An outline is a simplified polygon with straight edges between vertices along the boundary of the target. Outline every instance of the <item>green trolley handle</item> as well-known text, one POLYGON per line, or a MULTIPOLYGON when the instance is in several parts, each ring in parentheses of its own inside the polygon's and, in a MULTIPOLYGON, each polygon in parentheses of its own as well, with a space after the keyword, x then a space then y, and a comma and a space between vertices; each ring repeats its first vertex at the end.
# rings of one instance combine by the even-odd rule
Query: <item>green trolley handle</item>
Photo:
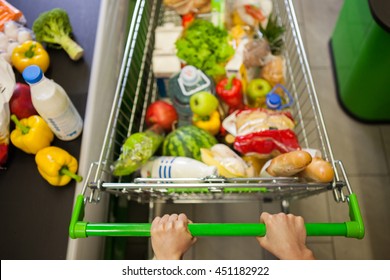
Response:
MULTIPOLYGON (((150 237, 151 223, 90 223, 82 221, 84 216, 84 196, 80 194, 77 198, 71 220, 69 231, 70 237, 74 239, 79 238, 84 238, 92 236, 105 236, 150 237)), ((352 193, 349 196, 349 213, 351 221, 340 223, 306 223, 305 225, 308 236, 342 236, 360 239, 364 237, 365 230, 361 214, 356 195, 352 193)), ((264 236, 266 232, 265 224, 257 223, 247 223, 243 224, 239 223, 196 223, 188 225, 189 230, 193 236, 264 236)))

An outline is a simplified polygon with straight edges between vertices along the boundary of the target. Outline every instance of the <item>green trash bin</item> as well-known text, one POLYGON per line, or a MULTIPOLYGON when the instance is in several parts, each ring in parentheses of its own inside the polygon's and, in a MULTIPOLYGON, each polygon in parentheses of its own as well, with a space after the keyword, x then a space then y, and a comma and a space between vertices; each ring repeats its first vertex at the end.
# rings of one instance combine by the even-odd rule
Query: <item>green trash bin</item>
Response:
POLYGON ((330 46, 338 96, 340 103, 347 113, 360 121, 367 122, 390 122, 390 1, 386 0, 345 0, 330 41, 330 46))

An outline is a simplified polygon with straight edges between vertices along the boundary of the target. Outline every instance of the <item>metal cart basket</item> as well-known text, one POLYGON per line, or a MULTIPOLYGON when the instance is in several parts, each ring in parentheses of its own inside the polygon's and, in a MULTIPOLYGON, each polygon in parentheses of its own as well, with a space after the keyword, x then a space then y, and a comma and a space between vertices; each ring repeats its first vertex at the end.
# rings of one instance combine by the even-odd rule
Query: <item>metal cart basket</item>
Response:
MULTIPOLYGON (((103 193, 111 193, 124 196, 141 203, 167 202, 174 203, 232 202, 248 200, 258 200, 263 201, 299 199, 326 191, 333 191, 335 202, 348 203, 351 220, 343 223, 322 223, 306 224, 307 234, 318 236, 343 236, 357 238, 364 238, 364 227, 356 196, 352 190, 341 162, 334 159, 320 109, 293 7, 291 0, 274 0, 274 11, 279 21, 286 29, 284 38, 285 44, 285 55, 287 72, 285 85, 292 94, 295 101, 291 111, 296 123, 295 132, 302 148, 314 148, 320 150, 324 159, 331 163, 335 172, 335 177, 332 183, 308 183, 298 178, 206 178, 168 179, 151 179, 124 177, 112 177, 110 166, 119 156, 121 147, 126 139, 132 134, 141 131, 145 128, 144 120, 147 106, 158 97, 157 87, 151 68, 155 28, 167 21, 176 21, 175 14, 165 11, 160 1, 138 0, 132 17, 125 51, 110 117, 99 161, 91 165, 82 193, 77 197, 70 225, 70 238, 82 238, 92 236, 150 236, 150 223, 90 223, 83 220, 86 203, 98 203, 103 193)), ((190 224, 189 229, 194 236, 263 236, 266 230, 263 224, 255 223, 253 224, 190 224)))

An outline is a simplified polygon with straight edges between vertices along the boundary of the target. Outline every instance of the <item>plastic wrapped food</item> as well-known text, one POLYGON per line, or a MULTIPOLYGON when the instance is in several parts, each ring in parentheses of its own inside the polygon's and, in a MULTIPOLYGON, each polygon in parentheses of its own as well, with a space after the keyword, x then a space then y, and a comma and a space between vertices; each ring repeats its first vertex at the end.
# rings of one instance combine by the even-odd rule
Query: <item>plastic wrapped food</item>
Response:
POLYGON ((281 153, 285 153, 296 150, 301 149, 295 134, 292 130, 288 129, 282 130, 269 130, 261 131, 235 137, 234 149, 241 153, 246 155, 254 153, 260 156, 265 157, 270 157, 275 156, 281 153))
POLYGON ((247 25, 253 28, 258 26, 259 24, 265 27, 268 22, 268 18, 273 10, 272 0, 237 0, 234 2, 233 21, 233 25, 247 25))
POLYGON ((265 158, 277 155, 278 154, 296 150, 300 148, 300 147, 296 136, 292 129, 296 126, 290 113, 286 111, 273 111, 261 108, 258 109, 238 110, 226 118, 223 123, 224 128, 235 137, 233 146, 235 150, 245 155, 253 153, 261 157, 265 158))
POLYGON ((243 160, 243 159, 227 146, 223 144, 217 144, 209 149, 201 148, 201 157, 202 161, 208 165, 217 167, 219 175, 227 178, 242 177, 251 177, 255 176, 254 167, 243 160))
POLYGON ((4 25, 6 22, 11 21, 16 21, 23 25, 26 24, 26 20, 22 12, 6 1, 2 0, 0 0, 0 15, 1 13, 0 20, 0 31, 3 31, 4 25))
POLYGON ((129 175, 138 169, 150 159, 154 154, 164 139, 163 134, 162 128, 157 125, 150 128, 144 132, 140 132, 132 134, 131 136, 127 138, 121 149, 121 153, 119 157, 112 167, 114 176, 122 176, 129 175))
POLYGON ((205 13, 210 12, 211 8, 211 0, 164 0, 163 4, 179 13, 177 14, 184 15, 190 13, 205 13))
POLYGON ((229 116, 223 121, 223 127, 230 133, 235 136, 245 135, 250 133, 268 130, 273 129, 283 130, 284 129, 292 129, 296 126, 290 113, 286 111, 274 111, 261 108, 256 109, 238 110, 233 113, 229 116))
POLYGON ((244 48, 244 63, 245 67, 249 68, 254 67, 260 67, 265 65, 267 61, 267 58, 270 56, 271 52, 268 42, 266 40, 259 38, 260 39, 255 39, 247 43, 244 48))
POLYGON ((7 159, 8 155, 9 135, 10 116, 9 101, 13 93, 16 81, 15 80, 15 76, 11 66, 0 56, 0 168, 5 166, 7 159))
POLYGON ((270 60, 264 66, 261 71, 261 76, 265 79, 273 86, 277 85, 278 84, 283 84, 285 83, 286 71, 285 59, 281 56, 272 56, 270 60))

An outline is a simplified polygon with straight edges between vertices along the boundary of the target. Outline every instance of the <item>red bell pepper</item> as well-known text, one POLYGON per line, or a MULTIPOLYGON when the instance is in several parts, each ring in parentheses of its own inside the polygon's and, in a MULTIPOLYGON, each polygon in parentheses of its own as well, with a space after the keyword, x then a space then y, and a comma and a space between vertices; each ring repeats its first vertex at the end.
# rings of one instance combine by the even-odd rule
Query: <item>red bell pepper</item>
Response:
POLYGON ((225 78, 223 79, 217 84, 216 91, 218 95, 226 104, 232 108, 237 109, 241 109, 244 107, 242 89, 242 84, 240 80, 236 78, 233 74, 230 78, 225 78))

